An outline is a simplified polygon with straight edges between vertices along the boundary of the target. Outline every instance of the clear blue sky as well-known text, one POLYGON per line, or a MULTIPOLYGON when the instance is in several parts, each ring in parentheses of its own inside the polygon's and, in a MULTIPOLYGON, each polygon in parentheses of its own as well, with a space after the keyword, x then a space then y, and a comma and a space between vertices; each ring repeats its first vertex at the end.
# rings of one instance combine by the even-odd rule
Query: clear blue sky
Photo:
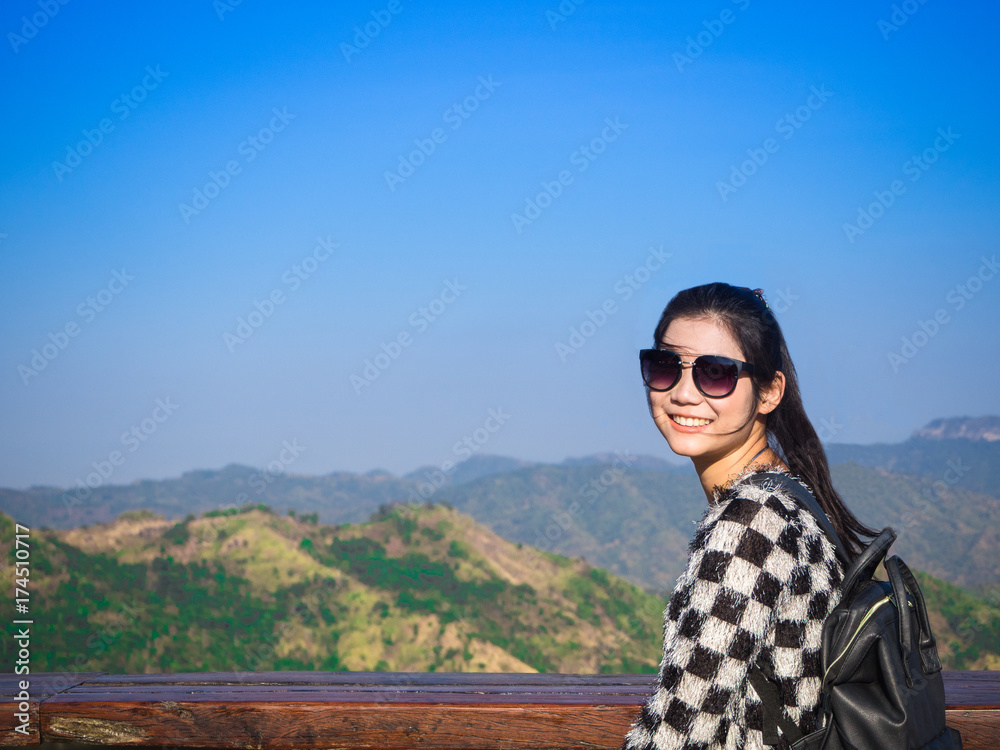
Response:
POLYGON ((681 288, 717 280, 764 289, 778 307, 811 417, 833 423, 836 442, 900 441, 934 417, 998 414, 1000 276, 990 265, 998 252, 998 9, 992 3, 904 3, 894 19, 892 2, 812 6, 751 0, 679 3, 455 2, 225 3, 67 3, 9 2, 0 11, 0 143, 0 486, 69 485, 118 451, 121 459, 104 481, 119 483, 239 462, 260 466, 285 458, 288 472, 385 469, 398 473, 458 457, 453 446, 480 428, 481 451, 549 462, 599 451, 628 450, 674 458, 649 419, 636 363, 666 302, 681 288), (614 310, 571 355, 557 349, 608 299, 614 310), (902 366, 889 361, 916 332, 919 344, 902 366))

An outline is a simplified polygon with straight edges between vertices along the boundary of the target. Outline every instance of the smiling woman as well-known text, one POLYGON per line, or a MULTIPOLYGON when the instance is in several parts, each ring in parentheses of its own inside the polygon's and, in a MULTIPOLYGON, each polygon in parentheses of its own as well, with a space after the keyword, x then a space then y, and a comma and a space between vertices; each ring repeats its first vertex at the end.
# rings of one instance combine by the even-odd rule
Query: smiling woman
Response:
MULTIPOLYGON (((657 686, 626 737, 623 748, 764 748, 764 708, 751 682, 751 667, 756 664, 776 677, 785 716, 804 735, 821 728, 821 637, 823 622, 838 602, 846 565, 815 519, 770 473, 784 474, 814 495, 852 556, 861 550, 859 535, 875 536, 848 511, 832 486, 825 453, 803 407, 795 371, 781 330, 761 291, 714 283, 679 292, 665 308, 654 335, 655 348, 639 353, 651 417, 675 453, 691 458, 709 503, 691 542, 689 560, 665 610, 663 654, 657 686)), ((776 747, 788 747, 784 724, 776 747)))

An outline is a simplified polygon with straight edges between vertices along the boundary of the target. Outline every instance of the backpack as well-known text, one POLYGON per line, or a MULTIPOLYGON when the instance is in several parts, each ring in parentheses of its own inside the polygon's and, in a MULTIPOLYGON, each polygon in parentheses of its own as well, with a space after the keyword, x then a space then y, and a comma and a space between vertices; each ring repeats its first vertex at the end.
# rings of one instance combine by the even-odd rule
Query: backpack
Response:
POLYGON ((835 548, 846 569, 840 601, 824 622, 822 633, 823 676, 821 697, 826 726, 805 736, 785 713, 773 672, 759 662, 751 668, 750 681, 763 704, 764 743, 771 746, 779 742, 778 727, 793 750, 962 750, 961 735, 945 725, 945 698, 940 662, 921 590, 907 565, 896 556, 884 559, 896 536, 892 528, 884 528, 853 562, 815 498, 795 480, 783 474, 768 472, 757 475, 762 479, 772 479, 790 491, 815 518, 835 548), (876 568, 883 560, 889 581, 873 579, 876 568))

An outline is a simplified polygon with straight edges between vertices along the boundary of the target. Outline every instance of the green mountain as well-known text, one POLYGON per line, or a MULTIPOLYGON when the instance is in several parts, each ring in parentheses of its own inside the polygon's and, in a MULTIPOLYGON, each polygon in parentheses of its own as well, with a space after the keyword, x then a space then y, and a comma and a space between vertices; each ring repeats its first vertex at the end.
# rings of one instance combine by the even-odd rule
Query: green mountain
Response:
MULTIPOLYGON (((669 590, 685 562, 687 540, 706 503, 691 464, 679 465, 648 456, 600 455, 567 460, 557 465, 530 463, 505 457, 477 455, 457 464, 449 478, 434 467, 425 467, 399 478, 381 470, 360 474, 341 472, 316 477, 276 474, 235 464, 218 471, 191 471, 176 479, 63 490, 49 487, 0 491, 0 510, 33 527, 69 528, 107 522, 128 510, 146 509, 173 518, 262 502, 282 513, 291 508, 329 524, 360 523, 384 504, 444 501, 485 524, 502 537, 570 557, 580 557, 653 593, 669 590)), ((899 539, 893 550, 915 567, 987 597, 995 586, 995 561, 1000 555, 1000 440, 995 440, 1000 417, 936 420, 899 445, 828 446, 834 483, 853 511, 870 526, 896 528, 899 539)))
MULTIPOLYGON (((536 466, 491 476, 443 490, 436 496, 482 522, 505 538, 567 555, 582 556, 594 564, 650 590, 662 591, 671 588, 686 559, 686 544, 705 507, 705 497, 694 471, 666 473, 596 464, 580 466, 536 466)), ((941 485, 928 477, 894 474, 849 463, 832 467, 833 483, 854 513, 876 529, 892 525, 899 537, 892 551, 917 568, 984 594, 995 581, 996 560, 1000 554, 1000 498, 971 492, 958 485, 941 485)))
MULTIPOLYGON (((113 673, 302 670, 653 672, 659 660, 662 601, 578 559, 538 553, 507 541, 451 508, 418 506, 386 508, 367 524, 327 526, 255 507, 206 514, 175 523, 147 511, 128 512, 112 523, 64 531, 31 530, 32 669, 39 671, 108 671, 113 673)), ((12 555, 13 521, 0 515, 0 554, 12 555)), ((3 669, 13 672, 14 641, 6 638, 3 669)), ((3 584, 13 590, 13 569, 5 567, 3 584)))
MULTIPOLYGON (((247 672, 281 670, 655 672, 660 655, 663 600, 585 562, 511 543, 452 508, 414 505, 382 508, 367 524, 327 526, 255 507, 210 513, 176 523, 146 511, 125 513, 116 522, 67 531, 31 531, 32 669, 39 671, 102 671, 124 673, 204 671, 247 672)), ((1000 608, 954 586, 919 572, 946 668, 1000 668, 1000 608)), ((0 514, 0 554, 12 555, 13 521, 0 514)), ((16 656, 13 638, 5 638, 2 670, 13 671, 16 656)), ((10 591, 15 584, 13 566, 4 570, 2 582, 10 591)))
POLYGON ((990 417, 977 420, 935 420, 902 443, 862 445, 832 444, 824 447, 831 465, 849 462, 890 473, 925 477, 946 487, 954 487, 974 493, 1000 497, 1000 441, 992 436, 997 433, 1000 417, 990 417))

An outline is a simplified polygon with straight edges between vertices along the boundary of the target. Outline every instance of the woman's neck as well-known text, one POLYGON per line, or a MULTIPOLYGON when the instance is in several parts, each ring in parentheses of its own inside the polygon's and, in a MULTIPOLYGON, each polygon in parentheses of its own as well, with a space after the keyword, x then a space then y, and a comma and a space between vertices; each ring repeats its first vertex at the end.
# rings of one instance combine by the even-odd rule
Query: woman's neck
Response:
POLYGON ((725 462, 718 462, 698 472, 704 491, 709 502, 713 503, 720 493, 739 479, 755 471, 775 469, 788 471, 788 467, 766 442, 762 445, 755 445, 742 452, 740 456, 725 462))

